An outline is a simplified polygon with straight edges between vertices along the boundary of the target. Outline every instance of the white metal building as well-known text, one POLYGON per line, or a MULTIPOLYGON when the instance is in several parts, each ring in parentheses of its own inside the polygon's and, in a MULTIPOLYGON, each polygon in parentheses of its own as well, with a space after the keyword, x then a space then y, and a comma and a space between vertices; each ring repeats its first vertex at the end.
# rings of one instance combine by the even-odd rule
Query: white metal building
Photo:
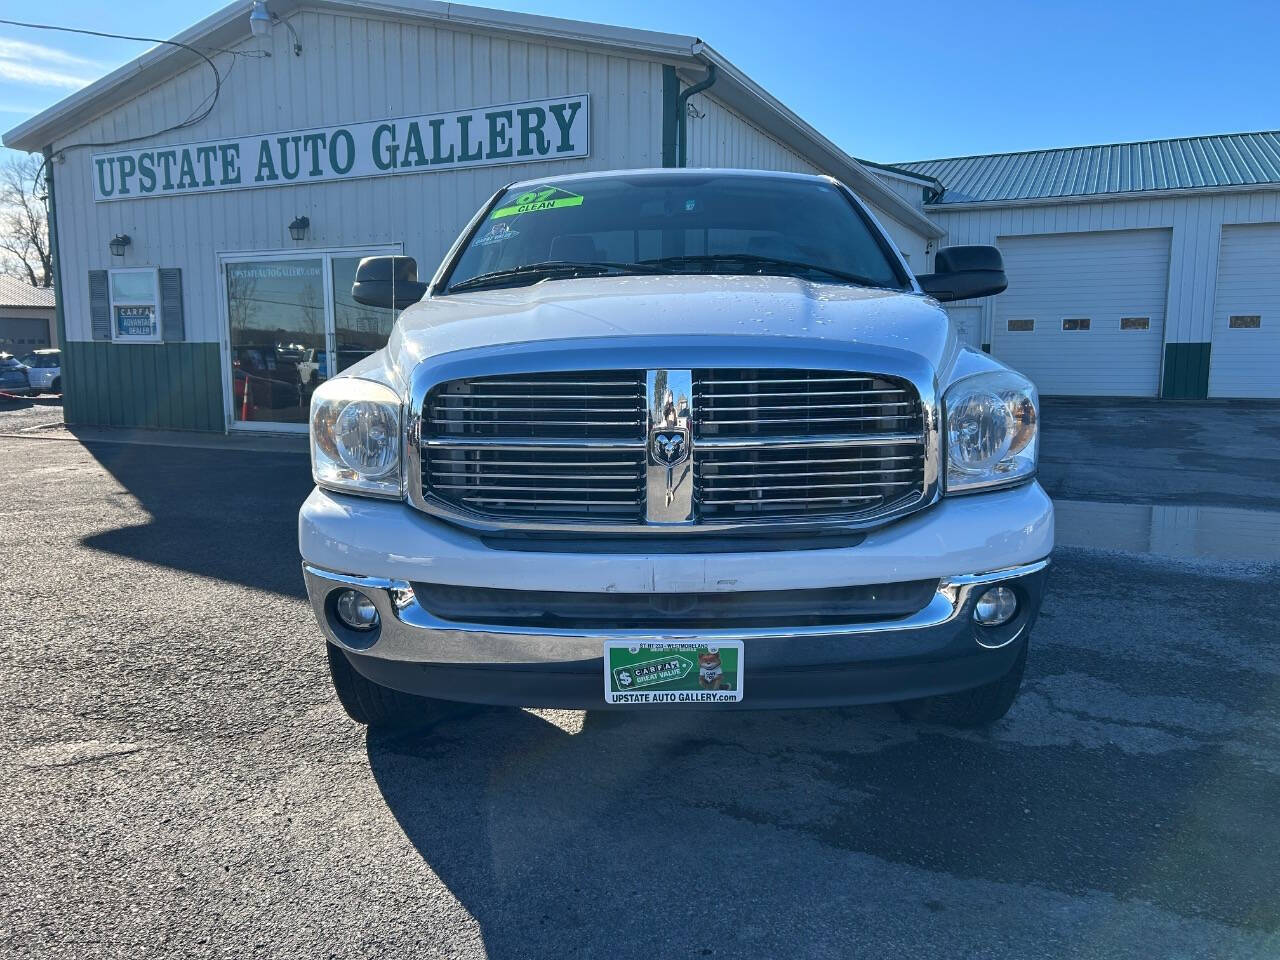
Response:
POLYGON ((865 198, 912 264, 923 264, 942 231, 894 187, 838 148, 699 39, 502 12, 427 0, 271 0, 266 35, 252 36, 248 3, 235 2, 174 39, 209 52, 222 79, 215 96, 211 66, 182 46, 162 45, 6 134, 7 147, 47 153, 50 163, 68 421, 208 430, 305 428, 307 386, 382 345, 393 317, 351 302, 348 289, 359 257, 380 252, 409 253, 429 273, 474 210, 498 188, 509 181, 580 171, 679 165, 744 167, 830 173, 865 198), (707 79, 711 85, 684 102, 681 92, 707 79), (687 143, 678 143, 681 115, 687 118, 687 143))
POLYGON ((900 166, 932 181, 922 207, 947 233, 945 244, 996 244, 1004 252, 1009 290, 998 297, 949 305, 950 315, 969 339, 1030 376, 1045 395, 1280 398, 1280 134, 1268 132, 1156 141, 914 162, 900 166))

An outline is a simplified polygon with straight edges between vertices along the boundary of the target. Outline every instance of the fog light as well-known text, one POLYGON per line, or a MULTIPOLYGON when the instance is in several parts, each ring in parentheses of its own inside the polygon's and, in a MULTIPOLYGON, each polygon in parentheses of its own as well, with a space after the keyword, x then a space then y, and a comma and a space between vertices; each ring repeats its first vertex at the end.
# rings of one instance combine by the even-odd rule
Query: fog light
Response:
POLYGON ((335 610, 339 620, 350 629, 358 631, 369 631, 379 624, 379 614, 371 599, 359 591, 347 589, 340 592, 335 603, 335 610))
POLYGON ((984 626, 999 626, 1011 620, 1017 611, 1017 600, 1015 592, 1008 587, 998 586, 987 590, 978 598, 974 612, 974 620, 984 626))

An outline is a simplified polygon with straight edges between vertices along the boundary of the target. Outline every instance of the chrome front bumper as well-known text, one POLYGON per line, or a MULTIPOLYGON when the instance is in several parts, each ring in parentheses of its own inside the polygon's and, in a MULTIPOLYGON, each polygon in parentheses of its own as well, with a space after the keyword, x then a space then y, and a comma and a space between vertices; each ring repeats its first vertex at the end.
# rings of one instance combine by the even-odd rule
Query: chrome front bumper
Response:
MULTIPOLYGON (((307 592, 326 639, 351 653, 393 661, 441 664, 532 664, 575 663, 599 658, 606 638, 659 642, 692 641, 711 643, 738 640, 748 643, 752 665, 815 665, 895 655, 892 636, 935 631, 949 642, 957 630, 965 632, 976 595, 995 583, 1019 583, 1040 574, 1048 564, 1048 558, 1008 569, 942 578, 932 600, 913 616, 876 622, 791 628, 638 630, 556 629, 469 624, 440 619, 420 605, 408 581, 336 573, 303 563, 307 592), (377 630, 366 634, 344 629, 334 617, 332 595, 351 586, 369 596, 379 611, 380 624, 377 630)), ((971 630, 975 645, 995 650, 1021 639, 1024 623, 1012 631, 971 630)), ((909 656, 923 652, 918 648, 895 651, 909 656)), ((1038 607, 1038 585, 1033 600, 1038 607)))

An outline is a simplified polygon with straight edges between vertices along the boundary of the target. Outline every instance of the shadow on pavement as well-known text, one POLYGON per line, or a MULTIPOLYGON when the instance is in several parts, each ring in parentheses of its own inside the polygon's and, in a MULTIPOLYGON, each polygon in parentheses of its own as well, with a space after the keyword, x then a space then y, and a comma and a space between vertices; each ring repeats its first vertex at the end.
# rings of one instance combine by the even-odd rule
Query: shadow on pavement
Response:
POLYGON ((1241 794, 1267 793, 1269 781, 1261 771, 1227 783, 1215 749, 1144 756, 1069 745, 1026 749, 985 735, 914 729, 887 707, 787 713, 587 713, 581 731, 568 732, 541 716, 516 710, 487 712, 416 735, 368 735, 368 757, 385 801, 418 852, 480 926, 487 956, 839 956, 869 948, 868 935, 945 910, 974 911, 974 896, 988 896, 981 913, 996 929, 1046 891, 1136 901, 1245 928, 1268 931, 1280 922, 1280 902, 1269 879, 1269 848, 1234 812, 1241 794))
POLYGON ((308 462, 304 456, 228 450, 211 450, 131 444, 84 444, 85 448, 151 516, 150 523, 121 527, 83 538, 85 547, 280 594, 304 597, 297 545, 297 511, 313 487, 308 462))

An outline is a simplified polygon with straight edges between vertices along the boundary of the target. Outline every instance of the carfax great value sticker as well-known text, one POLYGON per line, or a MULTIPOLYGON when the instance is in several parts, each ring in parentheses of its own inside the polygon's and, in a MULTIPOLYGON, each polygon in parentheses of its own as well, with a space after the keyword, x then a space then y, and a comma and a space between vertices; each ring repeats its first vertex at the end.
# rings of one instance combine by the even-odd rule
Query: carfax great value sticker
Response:
POLYGON ((712 644, 673 641, 639 643, 627 640, 609 640, 604 643, 605 701, 610 704, 663 704, 737 702, 743 698, 742 670, 743 650, 741 641, 728 641, 712 644))

